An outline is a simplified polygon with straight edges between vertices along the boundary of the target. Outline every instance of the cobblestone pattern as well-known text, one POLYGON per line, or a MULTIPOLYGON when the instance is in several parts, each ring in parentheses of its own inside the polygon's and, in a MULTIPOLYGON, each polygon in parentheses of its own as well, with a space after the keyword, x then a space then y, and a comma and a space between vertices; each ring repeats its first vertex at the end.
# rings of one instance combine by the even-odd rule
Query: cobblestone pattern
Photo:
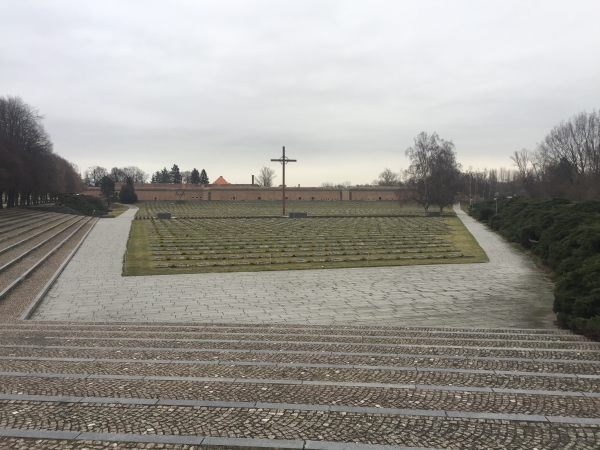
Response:
MULTIPOLYGON (((0 448, 14 450, 107 450, 105 449, 116 450, 151 449, 172 450, 240 450, 239 446, 234 447, 226 446, 207 446, 162 444, 150 443, 130 443, 102 441, 88 441, 84 440, 80 441, 64 440, 38 439, 8 438, 4 438, 0 437, 0 448)), ((246 447, 246 450, 258 450, 260 449, 246 447)), ((274 447, 269 450, 281 450, 274 447)))
MULTIPOLYGON (((600 384, 598 379, 554 376, 548 377, 541 377, 532 375, 512 374, 440 372, 409 370, 395 372, 392 378, 383 379, 379 376, 373 377, 381 381, 374 381, 365 376, 359 380, 348 378, 341 382, 358 382, 362 383, 371 382, 397 384, 413 384, 445 387, 470 389, 483 388, 530 390, 549 391, 582 392, 600 393, 600 384)), ((294 378, 298 372, 289 372, 287 380, 292 380, 301 383, 305 381, 319 381, 337 383, 325 375, 326 380, 312 379, 313 374, 311 368, 299 371, 299 375, 307 375, 310 379, 294 378)), ((264 380, 264 384, 271 384, 270 380, 277 380, 276 375, 269 373, 270 378, 264 380)), ((215 377, 212 373, 208 382, 221 382, 222 377, 215 377)), ((68 372, 63 372, 72 378, 82 375, 68 372)), ((44 379, 51 379, 53 372, 46 372, 44 379)), ((41 375, 44 371, 39 372, 23 372, 41 375)), ((126 376, 135 376, 133 373, 126 376)), ((240 377, 236 380, 245 380, 240 377)), ((18 384, 25 386, 22 382, 18 384)), ((114 375, 109 375, 115 379, 114 375)))
MULTIPOLYGON (((581 335, 549 333, 548 334, 534 333, 528 334, 516 332, 512 334, 488 332, 483 330, 466 332, 454 331, 440 331, 432 329, 425 331, 412 329, 376 330, 349 329, 345 328, 320 331, 318 335, 306 334, 307 328, 303 329, 304 333, 300 333, 293 327, 276 328, 265 326, 257 331, 254 327, 233 327, 199 326, 195 328, 173 327, 150 327, 146 326, 128 327, 102 327, 102 330, 90 330, 89 327, 79 329, 73 324, 63 327, 48 323, 43 329, 44 336, 74 337, 81 336, 86 337, 95 336, 99 338, 123 336, 128 337, 141 337, 148 336, 154 338, 159 337, 163 339, 212 338, 225 336, 229 339, 263 336, 275 339, 278 335, 280 340, 299 338, 298 340, 331 340, 335 338, 343 339, 347 342, 359 341, 392 342, 400 338, 406 338, 419 339, 420 343, 425 343, 432 339, 449 339, 454 341, 467 340, 534 341, 569 342, 590 342, 587 338, 581 335)), ((0 330, 0 336, 4 334, 21 333, 37 333, 36 327, 28 328, 15 326, 5 328, 0 330)))
MULTIPOLYGON (((552 336, 561 335, 569 337, 575 340, 579 338, 588 339, 582 336, 575 335, 570 331, 565 329, 499 328, 461 327, 402 326, 398 327, 361 325, 357 324, 351 325, 315 325, 286 324, 240 323, 193 323, 187 322, 179 323, 154 321, 145 323, 112 321, 108 322, 93 321, 93 325, 98 326, 96 331, 127 330, 161 331, 168 330, 175 332, 196 332, 200 330, 229 330, 233 333, 238 332, 251 332, 258 330, 282 333, 315 332, 321 334, 334 333, 345 333, 357 335, 371 334, 396 336, 400 333, 424 332, 431 336, 442 333, 477 334, 482 333, 488 335, 510 336, 515 334, 552 336)), ((39 322, 33 321, 26 321, 6 324, 6 329, 37 330, 57 330, 84 329, 92 331, 96 330, 87 323, 64 321, 39 322)))
MULTIPOLYGON (((139 327, 110 336, 119 326, 87 325, 90 336, 66 325, 33 323, 23 327, 15 325, 0 334, 0 394, 62 396, 63 402, 23 400, 0 400, 0 427, 15 429, 56 430, 208 436, 327 441, 446 448, 539 448, 595 448, 600 438, 598 427, 592 424, 539 423, 483 418, 434 417, 447 411, 468 414, 512 414, 599 419, 600 399, 590 393, 600 393, 600 375, 585 378, 599 367, 596 344, 565 332, 520 332, 494 331, 409 330, 405 333, 388 329, 353 329, 302 327, 218 327, 213 334, 197 327, 152 328, 139 327), (218 402, 244 402, 280 405, 279 410, 245 407, 142 405, 138 403, 159 398, 165 400, 194 400, 218 402), (370 412, 310 411, 311 405, 351 408, 362 407, 432 411, 432 417, 370 412), (113 398, 133 399, 134 405, 115 404, 113 398), (83 403, 76 398, 97 397, 97 403, 83 403), (412 331, 430 331, 430 336, 411 336, 412 331), (408 349, 419 354, 394 354, 408 349), (296 410, 288 405, 308 404, 296 410), (503 392, 496 389, 513 389, 521 392, 503 392), (548 357, 534 360, 531 355, 548 357), (236 332, 223 334, 228 328, 236 332)), ((98 449, 107 444, 97 441, 98 449)))
POLYGON ((0 402, 0 426, 12 428, 106 432, 236 437, 248 437, 266 439, 297 439, 320 440, 390 445, 421 446, 440 448, 447 447, 448 442, 460 442, 463 448, 476 444, 482 448, 509 448, 513 449, 554 448, 584 448, 597 449, 600 445, 600 430, 598 426, 586 426, 503 421, 499 420, 478 420, 409 416, 400 417, 376 414, 365 415, 354 413, 288 410, 159 406, 41 403, 17 402, 6 403, 0 402), (570 442, 576 442, 577 446, 565 446, 570 442))
MULTIPOLYGON (((510 341, 515 341, 590 342, 585 336, 570 334, 513 334, 477 332, 440 332, 429 329, 427 331, 399 330, 392 331, 386 330, 366 330, 362 333, 352 330, 331 330, 331 332, 319 332, 318 337, 313 334, 299 333, 289 329, 275 329, 271 327, 264 330, 252 330, 232 328, 221 328, 217 330, 212 330, 208 326, 207 329, 192 331, 172 331, 140 330, 104 331, 90 334, 101 336, 106 335, 117 336, 121 333, 126 333, 128 337, 135 337, 149 335, 166 339, 196 338, 202 336, 209 338, 217 338, 221 336, 226 336, 230 339, 241 338, 246 340, 250 336, 268 336, 274 338, 278 336, 289 339, 300 337, 307 340, 330 340, 325 338, 336 338, 343 339, 347 342, 352 342, 351 339, 380 342, 392 342, 400 338, 407 339, 419 339, 421 343, 434 339, 444 339, 456 341, 465 340, 491 341, 495 340, 510 341)), ((85 331, 68 330, 75 335, 85 331)), ((65 336, 65 330, 60 330, 61 336, 65 336)), ((90 335, 89 329, 86 336, 90 335)))
MULTIPOLYGON (((503 342, 461 341, 457 342, 439 341, 429 341, 426 345, 414 343, 398 344, 374 344, 335 342, 269 341, 244 341, 223 339, 209 340, 191 340, 187 339, 171 340, 135 338, 128 339, 94 338, 89 339, 77 337, 72 339, 40 336, 31 336, 27 341, 27 345, 44 345, 50 348, 67 345, 77 347, 106 348, 121 347, 125 348, 166 349, 202 349, 207 351, 216 350, 258 351, 335 353, 368 354, 396 354, 419 353, 426 349, 443 352, 447 348, 458 350, 480 349, 492 352, 499 351, 550 351, 562 356, 561 359, 567 359, 572 354, 578 356, 598 351, 598 344, 585 342, 564 343, 524 343, 507 341, 503 342), (434 350, 436 344, 439 350, 434 350)), ((22 345, 21 338, 14 336, 4 338, 5 345, 22 345)), ((589 354, 581 359, 597 359, 589 354)))
POLYGON ((12 321, 14 327, 16 322, 21 314, 31 303, 58 268, 77 245, 94 223, 94 221, 88 221, 74 236, 52 255, 39 267, 35 271, 34 276, 29 277, 6 295, 0 302, 0 318, 6 322, 12 321))
POLYGON ((600 418, 600 402, 598 398, 594 398, 552 395, 514 394, 463 391, 458 390, 396 389, 349 386, 279 385, 275 384, 231 383, 183 381, 80 379, 52 379, 31 377, 25 378, 4 378, 0 392, 10 394, 113 398, 199 400, 214 401, 325 405, 436 410, 443 410, 513 414, 525 414, 600 418))
POLYGON ((295 361, 300 362, 319 361, 325 364, 373 365, 372 361, 376 359, 380 365, 397 365, 398 358, 424 358, 481 359, 485 358, 502 359, 510 358, 531 361, 535 360, 578 361, 598 361, 598 354, 590 351, 578 352, 559 352, 548 350, 525 349, 521 350, 476 348, 432 348, 412 347, 402 348, 403 353, 398 355, 382 354, 349 354, 328 352, 312 356, 295 353, 280 352, 276 354, 267 352, 259 352, 250 350, 233 352, 229 350, 214 350, 181 348, 173 349, 148 348, 142 347, 132 348, 105 346, 100 347, 58 346, 49 347, 15 346, 11 345, 6 347, 0 346, 0 356, 35 357, 67 357, 101 359, 110 358, 156 360, 203 360, 226 359, 230 361, 279 361, 283 355, 292 354, 295 361))
MULTIPOLYGON (((208 339, 212 340, 225 339, 230 340, 239 339, 245 341, 265 340, 270 341, 316 342, 372 343, 385 345, 396 344, 405 344, 413 342, 420 345, 431 343, 435 345, 471 345, 475 342, 482 343, 489 342, 491 346, 503 346, 519 344, 538 347, 552 345, 556 348, 574 346, 584 343, 591 348, 600 349, 600 342, 591 342, 583 336, 571 335, 522 335, 502 336, 483 333, 457 335, 457 333, 412 333, 408 334, 397 333, 393 335, 378 335, 334 334, 319 333, 318 335, 301 333, 243 332, 232 333, 227 331, 184 332, 121 330, 97 332, 88 330, 43 330, 44 338, 51 338, 53 334, 58 338, 87 339, 117 339, 121 335, 123 339, 144 338, 170 340, 208 339)), ((12 330, 0 330, 0 334, 10 334, 12 330)))
MULTIPOLYGON (((543 375, 548 373, 555 374, 583 374, 591 376, 600 376, 600 369, 597 365, 589 364, 565 362, 542 362, 489 360, 442 359, 430 358, 396 358, 394 365, 400 367, 418 367, 423 370, 432 369, 444 370, 497 371, 522 372, 543 375)), ((0 370, 7 371, 12 367, 19 367, 19 371, 33 372, 38 371, 44 371, 53 372, 57 370, 65 370, 69 373, 80 373, 89 361, 80 363, 76 361, 69 362, 37 360, 20 360, 9 362, 0 359, 0 370)), ((144 373, 144 375, 163 375, 167 372, 175 373, 179 376, 186 376, 190 373, 200 373, 208 370, 202 365, 172 363, 168 359, 166 364, 157 364, 151 360, 146 360, 150 366, 147 370, 152 370, 154 373, 144 373)), ((127 367, 127 370, 144 370, 142 362, 111 362, 95 361, 93 365, 107 373, 117 369, 121 366, 127 367)), ((232 364, 230 370, 221 364, 213 370, 221 374, 228 370, 228 377, 239 377, 244 373, 257 372, 264 369, 232 364)), ((311 358, 288 358, 290 362, 302 364, 303 360, 308 363, 311 358)))
POLYGON ((183 321, 245 323, 348 324, 403 326, 407 325, 551 328, 552 285, 527 258, 503 242, 501 238, 467 216, 458 208, 457 213, 488 255, 491 262, 483 264, 469 264, 323 270, 303 270, 280 272, 203 274, 142 277, 121 277, 121 265, 131 222, 135 212, 133 208, 114 219, 99 222, 32 317, 38 320, 146 321, 183 321))

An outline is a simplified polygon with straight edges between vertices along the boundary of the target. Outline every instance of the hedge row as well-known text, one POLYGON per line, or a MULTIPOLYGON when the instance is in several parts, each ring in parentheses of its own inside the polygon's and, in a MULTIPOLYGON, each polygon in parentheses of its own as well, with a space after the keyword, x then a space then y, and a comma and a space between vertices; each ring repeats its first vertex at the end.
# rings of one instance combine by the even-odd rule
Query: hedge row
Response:
POLYGON ((473 217, 487 224, 511 241, 516 242, 529 249, 554 271, 557 277, 554 293, 555 297, 554 308, 560 324, 595 339, 600 339, 600 201, 591 201, 574 203, 564 199, 543 200, 534 198, 498 199, 498 215, 494 200, 475 205, 470 212, 473 217))
POLYGON ((100 216, 108 213, 108 210, 106 206, 99 198, 85 195, 67 194, 60 197, 61 203, 86 215, 92 216, 90 215, 100 216))

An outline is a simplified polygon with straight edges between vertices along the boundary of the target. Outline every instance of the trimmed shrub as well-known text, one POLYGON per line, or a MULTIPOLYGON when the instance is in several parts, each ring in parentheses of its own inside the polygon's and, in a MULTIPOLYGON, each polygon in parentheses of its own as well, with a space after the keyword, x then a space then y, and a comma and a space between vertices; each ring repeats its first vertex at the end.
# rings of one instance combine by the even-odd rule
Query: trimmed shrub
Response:
POLYGON ((126 182, 121 188, 119 194, 119 199, 121 203, 126 204, 132 204, 138 201, 137 193, 136 195, 134 188, 133 181, 131 177, 127 177, 126 182))
POLYGON ((486 217, 495 205, 492 200, 475 205, 469 213, 483 222, 489 222, 492 228, 510 240, 519 243, 541 258, 542 262, 552 269, 558 277, 554 292, 555 296, 554 310, 558 315, 559 323, 596 339, 600 338, 600 201, 588 201, 574 204, 564 199, 543 200, 535 198, 498 199, 498 214, 490 218, 486 217))
POLYGON ((491 217, 495 215, 495 210, 490 208, 482 208, 479 212, 478 216, 478 220, 483 222, 487 222, 491 217))
POLYGON ((93 214, 96 216, 107 214, 108 210, 105 204, 99 198, 85 195, 67 194, 60 197, 60 201, 65 205, 86 215, 90 216, 93 214))

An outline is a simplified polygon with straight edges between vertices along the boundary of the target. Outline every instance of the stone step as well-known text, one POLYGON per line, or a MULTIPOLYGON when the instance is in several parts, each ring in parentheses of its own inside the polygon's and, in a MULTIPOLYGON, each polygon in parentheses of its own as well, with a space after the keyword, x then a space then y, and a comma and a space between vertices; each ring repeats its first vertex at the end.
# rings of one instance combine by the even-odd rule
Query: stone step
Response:
POLYGON ((445 360, 452 364, 451 360, 462 361, 472 364, 476 361, 490 361, 539 364, 548 363, 560 363, 599 364, 597 353, 589 350, 567 350, 563 349, 553 350, 516 349, 443 348, 401 347, 398 352, 383 353, 369 352, 341 352, 330 351, 316 353, 302 350, 290 351, 271 349, 248 349, 197 347, 163 347, 107 346, 89 347, 73 345, 44 346, 36 345, 9 345, 0 346, 0 359, 13 359, 57 358, 72 357, 98 359, 107 358, 160 360, 212 360, 222 358, 241 361, 279 361, 283 357, 301 362, 318 361, 358 365, 364 364, 372 365, 375 360, 381 365, 397 365, 401 362, 408 364, 423 364, 430 365, 428 361, 445 360))
POLYGON ((341 333, 351 335, 394 335, 409 333, 422 333, 418 335, 434 335, 438 333, 463 334, 506 335, 534 335, 569 336, 575 339, 587 340, 587 338, 574 334, 571 330, 553 329, 484 328, 428 327, 390 327, 334 325, 286 325, 278 323, 268 324, 229 324, 207 323, 190 323, 156 322, 150 323, 114 322, 71 322, 25 321, 23 322, 0 323, 2 329, 17 330, 54 330, 58 329, 67 331, 79 329, 94 331, 123 331, 138 330, 164 332, 195 332, 218 331, 231 333, 246 332, 321 334, 341 333))
MULTIPOLYGON (((376 358, 380 364, 388 365, 397 363, 399 358, 430 358, 487 360, 487 359, 542 362, 575 361, 597 362, 599 357, 597 352, 590 350, 547 349, 538 350, 534 348, 519 349, 515 348, 458 347, 448 346, 444 347, 426 346, 401 346, 398 353, 323 352, 316 354, 309 353, 309 357, 349 364, 370 364, 371 358, 376 358)), ((58 345, 52 346, 7 344, 0 346, 0 358, 9 356, 26 357, 66 357, 89 358, 109 358, 114 357, 134 359, 215 359, 215 353, 233 354, 230 358, 239 359, 249 359, 272 360, 272 356, 263 356, 273 352, 266 350, 246 350, 203 348, 174 348, 103 346, 94 347, 71 345, 58 345), (250 353, 253 355, 251 359, 244 356, 250 353)), ((304 353, 280 351, 276 354, 278 359, 283 355, 300 355, 304 353)))
POLYGON ((153 434, 131 434, 80 432, 62 432, 0 429, 0 448, 53 449, 62 449, 68 441, 68 449, 79 450, 89 450, 113 448, 118 444, 118 449, 163 448, 174 450, 238 450, 242 447, 252 450, 267 449, 273 450, 286 449, 345 450, 439 450, 431 448, 351 443, 342 443, 322 441, 239 438, 230 438, 203 436, 169 436, 153 434), (2 437, 3 435, 10 436, 36 436, 34 437, 2 437))
POLYGON ((378 383, 352 383, 318 382, 303 383, 299 380, 271 380, 267 379, 224 381, 213 379, 158 377, 136 379, 108 376, 104 378, 48 377, 31 375, 11 376, 3 375, 0 400, 31 401, 63 401, 89 403, 93 397, 95 402, 114 403, 137 399, 144 404, 160 404, 158 399, 165 400, 207 402, 221 402, 223 408, 229 402, 298 404, 328 406, 326 405, 380 408, 440 410, 502 414, 525 414, 590 418, 600 418, 600 393, 568 391, 549 391, 514 389, 503 389, 424 385, 397 385, 378 383), (56 400, 57 394, 68 400, 56 400))
MULTIPOLYGON (((193 437, 224 437, 270 439, 285 441, 300 441, 306 447, 306 441, 355 442, 370 444, 439 448, 446 445, 449 438, 460 443, 462 448, 498 448, 498 444, 509 444, 512 449, 533 448, 541 442, 548 448, 558 448, 570 438, 596 447, 580 446, 576 448, 596 448, 600 441, 599 419, 562 416, 480 413, 442 410, 370 408, 362 407, 329 406, 321 408, 314 405, 254 403, 229 403, 225 406, 203 402, 190 402, 179 400, 162 400, 158 403, 145 404, 134 399, 127 401, 112 399, 72 399, 62 398, 41 399, 0 401, 0 416, 3 424, 14 433, 18 430, 28 431, 32 429, 45 431, 68 432, 62 438, 75 439, 82 437, 78 433, 107 433, 193 437)), ((102 439, 100 435, 86 435, 88 439, 102 439)), ((120 441, 123 437, 112 437, 120 441)))
POLYGON ((7 335, 31 338, 37 336, 46 338, 53 337, 59 338, 76 337, 114 338, 119 337, 130 338, 135 337, 140 338, 145 337, 163 339, 205 339, 234 338, 255 340, 261 339, 315 341, 319 340, 349 342, 399 343, 404 342, 418 341, 423 344, 431 341, 468 342, 472 341, 503 342, 562 343, 587 343, 592 347, 600 349, 600 343, 592 341, 581 335, 569 334, 554 335, 550 334, 504 334, 464 333, 409 331, 400 330, 393 334, 357 334, 352 331, 329 333, 317 333, 311 332, 299 333, 286 330, 266 330, 254 331, 242 329, 235 329, 213 330, 209 329, 192 331, 164 331, 136 329, 76 329, 68 328, 36 330, 7 327, 0 330, 0 336, 7 335))
POLYGON ((133 345, 123 345, 119 342, 110 342, 115 345, 87 347, 66 341, 64 345, 49 346, 8 344, 0 346, 0 359, 9 359, 13 357, 43 358, 48 357, 64 357, 103 358, 112 357, 136 359, 165 359, 169 360, 196 359, 210 360, 223 358, 223 354, 228 355, 226 359, 239 360, 278 361, 284 359, 298 361, 334 361, 345 364, 372 364, 376 359, 380 365, 417 364, 431 365, 430 361, 438 364, 476 364, 502 364, 511 363, 523 365, 564 364, 596 365, 600 364, 597 353, 590 350, 515 348, 458 348, 448 347, 444 348, 400 346, 386 349, 371 348, 326 348, 311 346, 294 346, 290 349, 283 345, 249 344, 242 349, 217 343, 195 346, 138 347, 133 345))
MULTIPOLYGON (((517 394, 597 397, 600 393, 599 377, 593 378, 584 376, 555 374, 545 377, 515 372, 485 374, 454 371, 403 370, 398 372, 392 382, 367 381, 354 381, 349 377, 342 381, 333 381, 327 375, 338 370, 332 367, 324 376, 311 378, 315 373, 310 370, 284 373, 287 378, 227 378, 215 376, 174 376, 167 373, 163 375, 108 374, 33 372, 0 372, 0 376, 6 383, 6 389, 17 384, 16 392, 5 392, 14 394, 22 391, 19 387, 29 386, 33 379, 44 379, 49 388, 56 378, 60 384, 63 379, 72 380, 88 380, 88 384, 96 380, 105 380, 108 385, 124 380, 130 381, 135 380, 142 381, 146 380, 211 383, 219 385, 232 383, 239 384, 307 386, 329 386, 372 387, 388 389, 418 389, 452 391, 492 392, 517 394), (299 374, 297 380, 292 377, 299 374)), ((277 373, 264 372, 263 376, 276 376, 277 373)))
POLYGON ((169 445, 176 449, 195 444, 206 450, 211 445, 253 448, 394 449, 439 449, 460 443, 460 448, 559 448, 577 443, 577 448, 600 448, 600 346, 572 333, 555 333, 551 330, 499 330, 428 328, 201 325, 22 323, 5 326, 0 333, 0 427, 0 445, 21 445, 24 449, 66 445, 76 448, 108 448, 115 442, 119 448, 140 448, 169 445))
POLYGON ((95 359, 84 359, 80 360, 73 358, 56 359, 52 358, 23 358, 25 359, 0 360, 0 371, 7 372, 89 373, 110 374, 137 375, 145 376, 170 374, 176 376, 209 376, 231 378, 255 378, 266 377, 271 378, 320 379, 338 381, 395 382, 399 372, 410 371, 441 371, 453 373, 492 374, 523 374, 541 377, 570 376, 581 378, 600 379, 597 367, 583 364, 568 364, 564 363, 546 364, 498 364, 484 362, 470 364, 464 361, 449 362, 442 360, 421 364, 391 366, 333 365, 314 364, 307 361, 296 361, 271 363, 247 362, 242 363, 201 361, 95 359))
POLYGON ((30 332, 26 333, 10 333, 1 340, 7 344, 30 343, 38 342, 50 345, 67 341, 74 342, 118 342, 122 345, 129 341, 134 345, 147 346, 151 345, 162 347, 175 343, 179 345, 194 345, 210 343, 217 343, 235 345, 262 344, 309 345, 337 347, 350 346, 361 347, 371 347, 384 349, 408 345, 430 347, 476 347, 558 349, 591 350, 596 351, 600 350, 600 343, 591 341, 514 340, 492 339, 437 338, 405 337, 400 337, 393 339, 382 339, 377 337, 365 338, 354 338, 350 336, 331 337, 316 335, 288 336, 264 334, 242 335, 217 335, 207 334, 197 338, 170 336, 172 337, 152 337, 148 334, 137 338, 134 333, 117 336, 108 336, 102 335, 90 337, 84 336, 78 333, 72 335, 68 333, 55 335, 43 332, 30 332))

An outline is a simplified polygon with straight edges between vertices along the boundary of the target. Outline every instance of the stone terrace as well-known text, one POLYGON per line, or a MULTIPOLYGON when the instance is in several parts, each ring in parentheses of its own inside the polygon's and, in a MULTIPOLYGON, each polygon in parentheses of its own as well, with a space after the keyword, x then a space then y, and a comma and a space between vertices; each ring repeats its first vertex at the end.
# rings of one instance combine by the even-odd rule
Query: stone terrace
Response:
POLYGON ((34 320, 151 321, 185 321, 227 323, 277 323, 406 326, 463 326, 532 328, 551 327, 552 285, 531 261, 505 243, 501 238, 458 210, 458 215, 489 256, 491 263, 324 270, 302 270, 282 272, 234 273, 123 277, 121 263, 135 209, 133 209, 110 221, 100 221, 46 297, 34 316, 34 320))
MULTIPOLYGON (((433 281, 419 282, 411 267, 393 269, 394 279, 409 278, 400 294, 379 295, 391 273, 381 269, 365 269, 376 282, 360 288, 358 270, 316 271, 322 277, 306 281, 311 290, 307 297, 317 297, 328 278, 356 285, 338 295, 345 303, 353 296, 360 297, 348 308, 363 306, 357 312, 340 310, 341 325, 327 312, 340 307, 331 295, 321 295, 322 310, 295 309, 293 297, 279 311, 266 308, 256 317, 235 304, 250 299, 247 290, 233 295, 230 285, 241 281, 233 275, 218 274, 224 296, 219 298, 226 315, 215 319, 199 314, 191 318, 205 323, 176 322, 173 315, 155 312, 148 319, 126 302, 112 316, 90 308, 87 320, 75 321, 63 312, 49 321, 6 320, 0 328, 0 448, 31 449, 75 449, 134 448, 207 449, 262 448, 394 450, 423 449, 600 449, 600 344, 554 327, 548 320, 550 284, 526 261, 490 233, 465 219, 488 253, 491 263, 450 267, 460 272, 436 273, 433 281), (401 312, 387 309, 397 326, 389 327, 381 301, 399 305, 406 296, 405 326, 400 326, 401 312), (438 327, 420 327, 413 324, 429 316, 438 327), (527 320, 538 321, 543 328, 517 327, 527 320), (438 288, 438 278, 444 287, 457 287, 450 296, 438 288), (287 318, 305 318, 304 324, 285 324, 287 318), (462 286, 465 280, 474 284, 470 291, 462 286), (496 242, 495 252, 490 253, 489 242, 496 242), (471 304, 467 315, 458 311, 471 304), (379 298, 368 301, 367 291, 379 298), (472 328, 483 321, 485 328, 472 328)), ((85 255, 85 245, 93 242, 99 252, 119 251, 119 229, 127 222, 114 219, 98 222, 77 255, 85 255), (99 236, 113 239, 93 241, 99 236)), ((52 297, 40 310, 47 313, 67 299, 89 298, 91 275, 77 285, 80 292, 64 298, 52 297)), ((279 298, 271 279, 264 278, 264 306, 279 298)), ((123 280, 105 258, 97 273, 109 273, 105 281, 123 280)), ((57 285, 73 279, 68 272, 86 261, 74 258, 57 285)), ((158 277, 164 286, 182 279, 177 276, 158 277)), ((259 289, 252 296, 261 300, 259 289)))
POLYGON ((405 328, 265 325, 84 324, 27 322, 4 325, 0 335, 0 448, 91 448, 154 448, 153 444, 172 444, 171 448, 182 448, 186 445, 249 446, 262 448, 333 449, 397 449, 418 448, 441 449, 597 449, 600 445, 600 345, 561 330, 405 328))

